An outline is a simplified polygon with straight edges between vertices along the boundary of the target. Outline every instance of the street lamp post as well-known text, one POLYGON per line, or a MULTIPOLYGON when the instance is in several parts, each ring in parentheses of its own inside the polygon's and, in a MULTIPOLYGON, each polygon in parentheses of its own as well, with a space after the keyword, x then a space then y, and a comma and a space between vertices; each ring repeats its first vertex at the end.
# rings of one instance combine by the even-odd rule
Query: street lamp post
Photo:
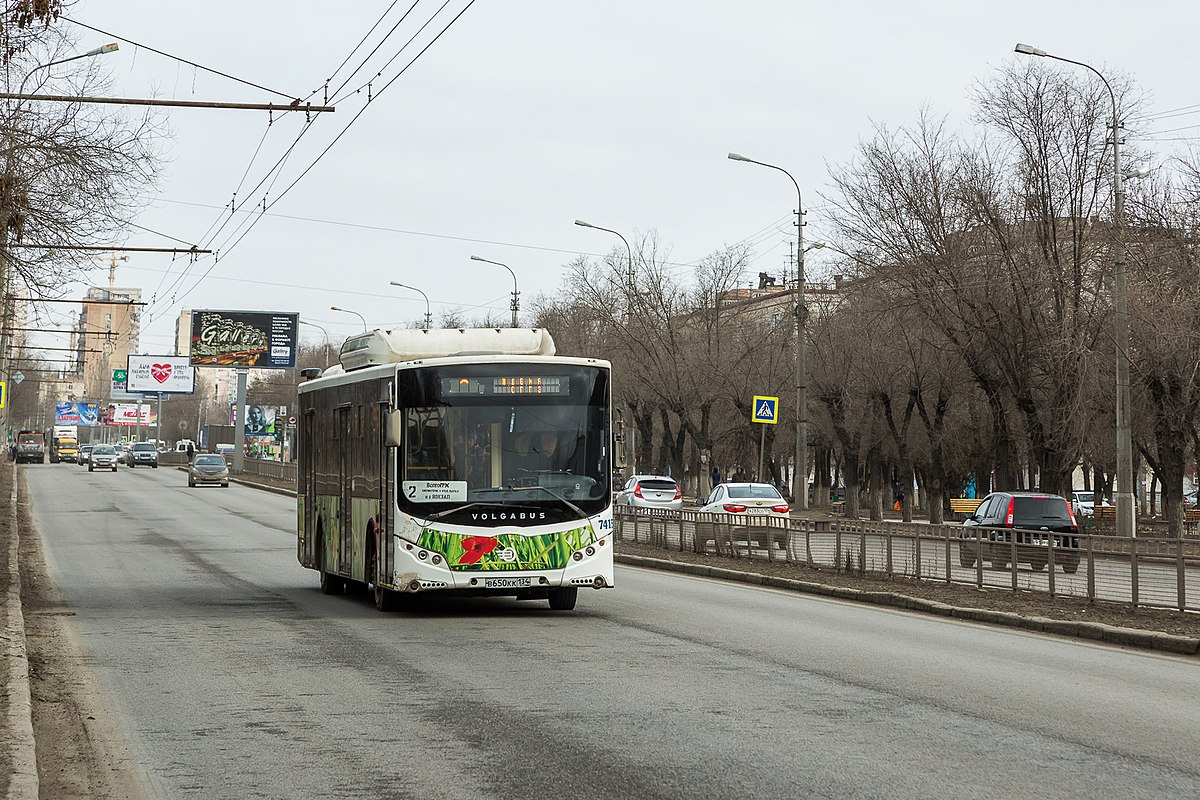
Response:
POLYGON ((632 300, 635 283, 635 278, 634 265, 631 248, 627 239, 621 234, 614 230, 591 224, 582 220, 576 219, 573 224, 580 226, 600 230, 611 233, 619 237, 626 246, 628 258, 628 263, 626 281, 630 299, 630 309, 632 306, 632 300))
POLYGON ((314 323, 302 319, 299 320, 300 324, 307 325, 311 327, 314 327, 321 331, 324 337, 324 366, 329 367, 330 347, 330 341, 328 333, 323 327, 314 323))
POLYGON ((432 328, 432 318, 429 299, 425 292, 419 288, 394 281, 390 281, 391 285, 412 290, 421 294, 425 301, 426 306, 425 321, 425 328, 428 329, 432 328))
MULTIPOLYGON (((627 264, 626 287, 627 298, 626 309, 626 321, 627 327, 633 316, 633 300, 635 296, 635 278, 634 263, 631 248, 627 239, 617 231, 592 224, 577 218, 573 223, 578 226, 604 231, 619 237, 626 246, 628 259, 627 264)), ((636 418, 631 405, 630 422, 628 430, 628 449, 630 454, 632 474, 637 474, 637 431, 636 418)))
MULTIPOLYGON (((9 363, 10 327, 15 294, 12 290, 12 272, 8 248, 8 235, 5 231, 0 237, 0 374, 7 379, 10 368, 9 363)), ((86 52, 35 66, 21 79, 18 94, 24 94, 24 87, 29 78, 39 70, 76 60, 106 54, 118 50, 118 43, 109 43, 86 52)), ((6 180, 11 180, 14 167, 14 154, 16 147, 16 114, 20 109, 20 101, 14 108, 14 119, 9 131, 8 146, 8 153, 5 158, 4 175, 6 180)), ((0 440, 6 440, 8 428, 8 411, 0 411, 0 440)), ((7 208, 3 216, 8 217, 7 208)))
POLYGON ((505 264, 487 259, 482 258, 476 255, 471 255, 470 259, 476 261, 501 266, 508 270, 513 279, 513 289, 511 297, 510 307, 512 314, 511 325, 512 329, 518 327, 519 295, 516 276, 512 269, 505 264))
POLYGON ((358 317, 362 323, 364 332, 367 332, 367 325, 362 315, 355 311, 342 308, 335 306, 331 306, 330 310, 339 312, 352 314, 358 317))
POLYGON ((797 181, 786 169, 730 152, 727 157, 732 160, 756 164, 785 173, 795 187, 798 199, 796 212, 797 240, 797 281, 794 308, 796 323, 795 368, 795 463, 793 471, 793 501, 800 510, 809 508, 808 488, 807 447, 808 428, 807 409, 806 337, 807 308, 805 299, 804 230, 804 213, 801 193, 797 181))
POLYGON ((1125 268, 1126 248, 1124 237, 1124 177, 1120 162, 1120 140, 1119 111, 1114 91, 1108 80, 1096 69, 1086 63, 1054 55, 1026 44, 1018 43, 1013 50, 1020 54, 1048 58, 1084 67, 1100 79, 1109 93, 1112 110, 1111 126, 1112 134, 1114 205, 1114 296, 1116 336, 1116 401, 1117 477, 1116 530, 1118 536, 1136 537, 1136 511, 1134 499, 1133 458, 1131 427, 1131 403, 1128 323, 1125 268))

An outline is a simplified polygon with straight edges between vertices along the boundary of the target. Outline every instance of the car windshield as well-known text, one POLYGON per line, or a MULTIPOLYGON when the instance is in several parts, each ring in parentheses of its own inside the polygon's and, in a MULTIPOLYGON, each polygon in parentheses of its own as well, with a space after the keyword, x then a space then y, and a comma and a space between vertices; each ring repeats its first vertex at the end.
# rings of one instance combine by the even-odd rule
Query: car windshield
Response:
POLYGON ((141 442, 133 444, 132 449, 136 452, 156 452, 156 446, 152 443, 144 442, 141 442))
POLYGON ((1076 492, 1075 496, 1079 502, 1084 503, 1089 503, 1093 502, 1094 498, 1094 494, 1091 492, 1076 492))
POLYGON ((638 482, 638 486, 643 490, 661 490, 674 491, 676 488, 676 484, 673 480, 665 479, 643 479, 638 482))
POLYGON ((94 445, 83 445, 81 449, 84 451, 88 451, 89 452, 93 449, 94 445))
POLYGON ((398 372, 397 396, 404 422, 403 443, 397 450, 400 496, 397 502, 408 513, 424 517, 448 513, 447 521, 473 520, 466 506, 497 505, 520 503, 543 512, 538 518, 551 522, 579 517, 579 508, 588 515, 599 513, 609 502, 611 473, 610 462, 607 370, 567 364, 538 365, 501 363, 421 368, 398 372))
POLYGON ((751 485, 729 485, 728 490, 729 498, 748 499, 754 498, 767 499, 782 499, 781 495, 773 486, 753 484, 751 485))
POLYGON ((212 454, 214 455, 199 455, 194 460, 195 465, 215 465, 224 466, 225 462, 223 456, 212 454))
POLYGON ((115 454, 115 451, 114 447, 105 445, 106 446, 98 446, 93 448, 93 455, 108 455, 115 454))

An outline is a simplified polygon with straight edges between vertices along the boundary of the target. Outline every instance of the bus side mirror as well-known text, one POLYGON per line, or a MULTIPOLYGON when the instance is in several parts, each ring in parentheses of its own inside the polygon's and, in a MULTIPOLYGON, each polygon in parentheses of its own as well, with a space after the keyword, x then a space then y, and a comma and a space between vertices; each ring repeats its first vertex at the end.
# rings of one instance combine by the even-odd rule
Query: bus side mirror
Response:
POLYGON ((402 413, 398 410, 389 410, 386 415, 386 419, 385 426, 386 446, 391 447, 396 447, 400 446, 403 427, 402 413))
POLYGON ((614 424, 613 447, 613 466, 619 470, 623 470, 627 464, 627 455, 625 438, 623 429, 624 425, 623 421, 620 416, 620 411, 617 411, 617 418, 614 424))

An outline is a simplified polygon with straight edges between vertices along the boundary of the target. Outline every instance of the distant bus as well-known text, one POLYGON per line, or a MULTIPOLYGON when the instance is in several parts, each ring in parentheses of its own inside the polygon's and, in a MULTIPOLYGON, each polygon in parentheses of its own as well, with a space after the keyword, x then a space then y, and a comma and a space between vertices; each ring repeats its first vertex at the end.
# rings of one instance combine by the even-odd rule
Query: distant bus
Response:
POLYGON ((508 595, 523 599, 545 599, 557 611, 574 608, 579 587, 613 588, 612 517, 612 438, 610 364, 598 359, 557 357, 547 331, 525 329, 374 331, 345 341, 340 366, 303 372, 309 379, 299 388, 298 559, 302 565, 320 572, 322 592, 336 595, 347 589, 372 590, 379 610, 392 610, 402 594, 508 595))

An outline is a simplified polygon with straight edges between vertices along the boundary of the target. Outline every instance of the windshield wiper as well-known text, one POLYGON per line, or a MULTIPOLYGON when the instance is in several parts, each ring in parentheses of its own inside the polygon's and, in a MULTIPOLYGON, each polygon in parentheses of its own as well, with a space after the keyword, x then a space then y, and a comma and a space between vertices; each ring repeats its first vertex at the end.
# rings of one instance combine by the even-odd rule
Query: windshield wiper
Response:
POLYGON ((516 504, 493 502, 471 502, 457 507, 435 513, 426 517, 426 521, 434 521, 455 513, 460 512, 475 507, 484 506, 495 507, 500 506, 506 508, 517 508, 529 510, 536 510, 535 506, 520 504, 516 504))
POLYGON ((533 489, 540 489, 550 494, 563 503, 582 518, 587 519, 588 515, 578 506, 568 499, 546 486, 540 484, 524 487, 508 487, 514 491, 523 491, 533 489))

